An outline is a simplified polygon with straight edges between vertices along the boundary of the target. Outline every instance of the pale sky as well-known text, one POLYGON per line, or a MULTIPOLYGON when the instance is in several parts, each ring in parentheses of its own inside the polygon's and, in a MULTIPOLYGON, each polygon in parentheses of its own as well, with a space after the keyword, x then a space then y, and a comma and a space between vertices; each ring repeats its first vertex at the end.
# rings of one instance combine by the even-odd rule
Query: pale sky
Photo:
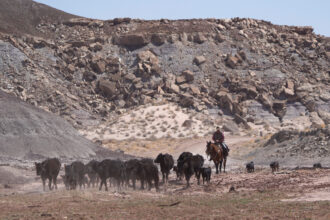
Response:
POLYGON ((162 19, 160 18, 175 19, 206 18, 231 18, 235 17, 260 19, 272 22, 274 24, 305 26, 313 26, 315 34, 321 34, 326 36, 330 36, 330 0, 167 0, 165 1, 149 0, 60 0, 35 0, 38 2, 46 4, 69 13, 85 17, 105 20, 120 17, 127 17, 143 19, 162 19))

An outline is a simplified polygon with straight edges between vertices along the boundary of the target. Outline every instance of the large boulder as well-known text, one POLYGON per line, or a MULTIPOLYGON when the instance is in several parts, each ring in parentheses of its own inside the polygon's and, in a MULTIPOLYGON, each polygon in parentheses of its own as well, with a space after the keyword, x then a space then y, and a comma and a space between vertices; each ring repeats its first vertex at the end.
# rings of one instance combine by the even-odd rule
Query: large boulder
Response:
POLYGON ((142 34, 126 34, 124 35, 120 35, 115 41, 116 44, 127 47, 135 49, 135 48, 139 48, 144 46, 148 44, 149 43, 145 36, 142 34))
POLYGON ((206 37, 201 33, 197 33, 193 38, 193 41, 196 43, 201 44, 205 42, 206 41, 207 41, 206 37))
POLYGON ((238 64, 239 63, 239 59, 235 56, 230 55, 228 54, 226 59, 225 61, 227 66, 232 67, 230 68, 235 68, 238 64))
POLYGON ((194 81, 194 73, 193 72, 189 70, 186 70, 182 72, 182 76, 185 78, 186 82, 190 82, 194 81))
POLYGON ((138 75, 145 78, 151 76, 151 74, 159 74, 161 70, 159 65, 159 61, 156 55, 149 50, 145 51, 142 51, 137 54, 137 60, 138 62, 137 67, 137 71, 138 75))
POLYGON ((283 118, 286 113, 286 100, 274 100, 273 103, 272 109, 274 110, 274 114, 281 119, 283 118))
POLYGON ((106 63, 102 60, 98 60, 91 63, 91 65, 92 69, 97 73, 101 74, 101 73, 105 72, 106 68, 106 63))
POLYGON ((181 96, 180 101, 180 105, 183 107, 188 107, 186 108, 192 107, 194 106, 194 102, 193 97, 187 96, 181 96))
POLYGON ((153 44, 157 46, 159 46, 165 43, 166 39, 166 35, 158 33, 157 34, 153 34, 151 38, 152 45, 153 44))
POLYGON ((98 82, 98 88, 101 94, 105 97, 109 99, 113 99, 116 94, 117 94, 117 90, 116 85, 114 82, 110 82, 110 81, 104 79, 100 79, 98 82))
POLYGON ((324 124, 330 124, 330 113, 322 110, 318 110, 318 114, 321 119, 326 123, 324 124))
POLYGON ((91 82, 97 79, 97 76, 92 72, 87 71, 85 72, 84 72, 83 76, 83 80, 88 81, 86 82, 91 82))

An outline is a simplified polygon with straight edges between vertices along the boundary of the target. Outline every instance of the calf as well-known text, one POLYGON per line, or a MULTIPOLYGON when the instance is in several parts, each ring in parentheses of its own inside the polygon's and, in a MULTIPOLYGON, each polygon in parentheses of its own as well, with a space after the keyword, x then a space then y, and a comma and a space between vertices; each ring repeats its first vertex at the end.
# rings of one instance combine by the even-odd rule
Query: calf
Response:
POLYGON ((98 161, 94 160, 93 160, 91 161, 85 165, 85 171, 87 174, 89 178, 88 185, 89 188, 92 185, 93 188, 96 184, 97 187, 99 181, 99 177, 97 173, 94 169, 94 167, 96 167, 99 163, 98 161))
POLYGON ((168 176, 170 172, 174 165, 174 161, 172 156, 166 153, 167 154, 164 154, 160 153, 154 161, 156 163, 160 163, 161 173, 162 171, 162 179, 163 183, 168 182, 168 176))
POLYGON ((85 175, 86 173, 85 166, 82 162, 78 161, 75 161, 69 165, 65 165, 64 170, 65 170, 65 174, 66 188, 69 189, 76 189, 76 188, 78 184, 80 189, 81 189, 83 185, 85 188, 85 175))
POLYGON ((313 164, 313 166, 314 169, 318 168, 322 168, 322 167, 321 163, 317 163, 313 164))
POLYGON ((108 191, 107 182, 105 181, 109 178, 113 178, 116 182, 119 191, 122 180, 123 181, 126 180, 126 171, 124 162, 123 162, 119 160, 115 160, 105 159, 96 166, 96 170, 101 180, 100 187, 99 185, 99 190, 101 190, 103 185, 105 185, 105 190, 108 191))
POLYGON ((254 172, 254 162, 252 161, 246 164, 246 169, 248 173, 254 172))
POLYGON ((179 180, 177 179, 181 180, 182 176, 180 172, 179 171, 177 166, 175 166, 174 165, 173 170, 176 174, 176 180, 179 180))
POLYGON ((274 161, 270 163, 270 169, 271 167, 273 174, 275 171, 279 171, 279 163, 276 161, 274 161))
POLYGON ((60 170, 61 165, 60 161, 56 158, 49 158, 51 159, 47 159, 40 163, 35 163, 36 171, 37 176, 41 176, 42 181, 43 185, 43 189, 45 192, 45 182, 47 178, 49 181, 49 190, 53 190, 52 189, 51 183, 53 182, 53 184, 55 187, 56 190, 57 188, 57 177, 60 170))
POLYGON ((206 167, 208 168, 201 168, 201 172, 203 180, 203 185, 206 180, 209 185, 210 181, 212 172, 211 167, 206 167))

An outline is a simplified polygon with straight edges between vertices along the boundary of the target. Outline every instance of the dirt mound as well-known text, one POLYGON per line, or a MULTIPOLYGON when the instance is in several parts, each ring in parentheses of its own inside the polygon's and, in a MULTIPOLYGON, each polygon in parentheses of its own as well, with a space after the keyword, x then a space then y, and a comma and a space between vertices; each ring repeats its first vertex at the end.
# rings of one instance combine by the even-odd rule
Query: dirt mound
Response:
POLYGON ((31 0, 0 0, 0 32, 12 34, 27 34, 39 36, 45 36, 44 34, 36 30, 37 25, 44 23, 54 23, 61 22, 68 19, 76 17, 76 16, 67 13, 33 1, 31 0))
POLYGON ((80 136, 77 132, 69 123, 57 116, 18 100, 17 98, 13 96, 0 91, 0 144, 1 158, 31 159, 34 160, 46 157, 75 158, 87 158, 96 155, 95 151, 98 149, 96 145, 84 138, 80 136))

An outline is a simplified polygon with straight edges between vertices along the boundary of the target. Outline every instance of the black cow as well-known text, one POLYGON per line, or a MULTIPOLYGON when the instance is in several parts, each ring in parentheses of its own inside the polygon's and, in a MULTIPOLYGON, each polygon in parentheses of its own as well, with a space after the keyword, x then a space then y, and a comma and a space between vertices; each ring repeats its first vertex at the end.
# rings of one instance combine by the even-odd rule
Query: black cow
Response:
POLYGON ((248 173, 254 172, 254 162, 252 161, 246 164, 246 169, 248 173))
POLYGON ((182 152, 177 160, 177 162, 183 161, 184 160, 189 157, 192 157, 194 155, 190 152, 183 152, 183 154, 182 152))
POLYGON ((105 185, 105 190, 108 191, 107 182, 105 181, 109 178, 113 178, 116 182, 119 191, 121 183, 126 180, 126 170, 124 162, 123 162, 119 160, 115 160, 105 159, 96 166, 96 170, 101 180, 100 187, 99 185, 99 190, 101 190, 103 185, 105 185))
POLYGON ((198 182, 198 186, 200 184, 200 180, 201 168, 203 167, 204 163, 204 159, 201 155, 197 154, 192 157, 192 160, 194 172, 198 182))
POLYGON ((126 184, 129 185, 129 181, 132 180, 132 184, 134 191, 136 188, 136 180, 139 179, 140 179, 140 175, 138 171, 139 164, 139 160, 136 159, 132 159, 125 162, 126 178, 126 184))
POLYGON ((322 167, 321 163, 317 163, 313 164, 313 166, 314 169, 318 168, 322 168, 322 167))
POLYGON ((206 180, 208 184, 209 182, 210 184, 211 176, 212 172, 211 167, 206 167, 208 168, 201 168, 201 172, 203 180, 203 185, 206 180))
POLYGON ((47 159, 40 163, 35 163, 36 171, 37 176, 41 176, 42 181, 43 185, 43 189, 45 192, 45 182, 47 178, 49 181, 49 190, 53 190, 51 184, 53 180, 53 184, 55 187, 56 190, 57 188, 57 177, 60 170, 61 164, 59 160, 60 159, 54 158, 49 158, 51 159, 47 159))
POLYGON ((160 153, 154 161, 156 163, 160 163, 161 173, 162 171, 162 177, 163 183, 168 182, 168 176, 170 172, 174 165, 174 160, 172 156, 166 153, 167 154, 164 154, 160 153))
POLYGON ((85 166, 82 162, 78 161, 75 161, 69 165, 65 165, 64 167, 65 173, 65 178, 64 177, 63 180, 65 179, 66 186, 67 189, 76 189, 76 188, 78 184, 80 189, 81 189, 83 185, 85 188, 85 177, 86 171, 85 166))
POLYGON ((179 180, 177 179, 181 180, 182 178, 182 173, 179 172, 178 166, 174 166, 173 169, 173 170, 176 174, 176 180, 179 180))
POLYGON ((159 191, 159 180, 158 167, 155 165, 151 159, 141 159, 140 162, 140 166, 138 170, 138 174, 139 172, 141 176, 141 186, 143 189, 144 182, 145 180, 148 184, 148 190, 151 190, 152 186, 152 181, 154 181, 154 186, 155 184, 156 191, 159 191))
POLYGON ((178 172, 185 175, 185 178, 187 182, 187 187, 189 187, 190 186, 189 181, 194 172, 197 179, 198 185, 200 184, 200 170, 202 167, 204 163, 204 158, 200 155, 193 155, 192 153, 188 152, 184 152, 179 156, 177 165, 178 167, 178 172))
POLYGON ((279 170, 279 163, 276 161, 274 161, 270 163, 270 169, 271 167, 273 174, 274 172, 279 170))
POLYGON ((181 153, 177 160, 177 178, 178 176, 181 181, 181 177, 184 175, 183 168, 183 164, 186 159, 193 156, 193 154, 189 152, 184 152, 182 153, 181 153))
POLYGON ((99 163, 98 161, 94 160, 93 160, 91 161, 85 165, 85 171, 87 174, 89 178, 88 185, 89 188, 92 185, 93 188, 95 185, 97 186, 99 182, 99 177, 97 173, 94 169, 99 163))

